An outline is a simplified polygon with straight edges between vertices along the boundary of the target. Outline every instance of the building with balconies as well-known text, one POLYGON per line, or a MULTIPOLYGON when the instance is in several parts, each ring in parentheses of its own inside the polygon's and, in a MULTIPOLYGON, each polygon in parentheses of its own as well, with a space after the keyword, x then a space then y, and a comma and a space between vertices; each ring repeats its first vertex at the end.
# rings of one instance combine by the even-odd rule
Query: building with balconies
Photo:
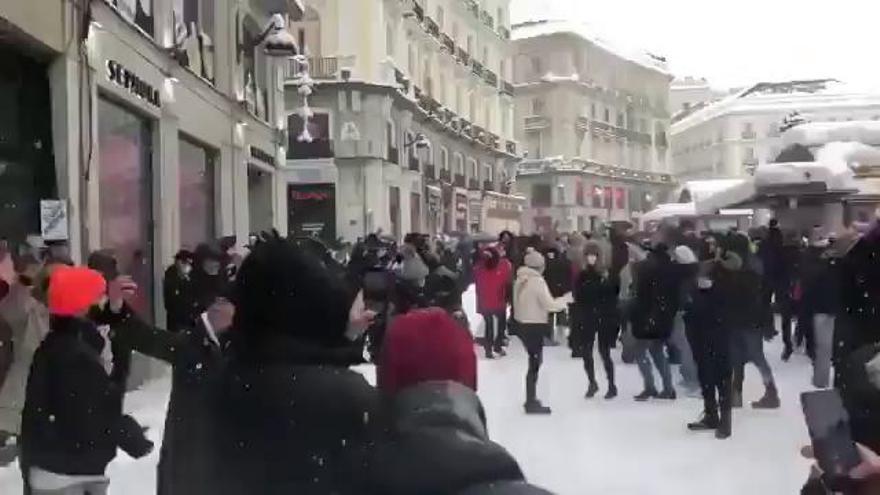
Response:
POLYGON ((513 26, 516 135, 528 156, 518 170, 517 189, 526 196, 531 210, 524 218, 525 230, 585 230, 607 221, 631 221, 663 199, 673 186, 669 172, 667 131, 669 126, 668 98, 671 76, 662 57, 646 53, 628 53, 594 36, 581 24, 564 21, 533 21, 513 26))
POLYGON ((674 116, 671 131, 673 173, 682 180, 718 178, 740 178, 752 175, 759 165, 774 162, 783 149, 780 126, 784 119, 795 112, 810 122, 839 122, 869 120, 880 120, 880 94, 874 94, 831 79, 763 83, 753 85, 728 96, 684 109, 674 116))
POLYGON ((306 125, 301 115, 302 99, 295 79, 302 65, 292 60, 286 83, 289 134, 285 170, 289 198, 304 196, 299 192, 320 190, 325 198, 334 198, 332 207, 290 200, 287 227, 290 232, 303 234, 319 231, 324 237, 341 237, 352 240, 378 230, 399 238, 411 231, 433 233, 492 229, 491 215, 504 207, 518 206, 515 200, 496 202, 488 209, 490 198, 507 198, 518 158, 518 148, 514 137, 508 9, 509 0, 309 0, 303 17, 294 21, 291 28, 310 56, 308 66, 315 83, 309 104, 313 112, 306 125), (301 152, 303 128, 308 128, 311 140, 324 141, 329 152, 312 156, 301 152))

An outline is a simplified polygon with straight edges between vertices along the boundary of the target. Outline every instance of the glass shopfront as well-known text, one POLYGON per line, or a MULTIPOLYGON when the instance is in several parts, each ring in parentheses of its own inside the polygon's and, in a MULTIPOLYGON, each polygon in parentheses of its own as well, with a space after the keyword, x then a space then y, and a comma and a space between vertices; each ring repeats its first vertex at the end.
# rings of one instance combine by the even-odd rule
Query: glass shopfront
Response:
POLYGON ((215 204, 215 169, 216 153, 181 136, 179 147, 179 162, 180 240, 181 246, 192 250, 200 243, 216 239, 215 204))
POLYGON ((100 248, 112 250, 117 258, 120 272, 132 276, 139 287, 133 305, 139 314, 149 318, 153 315, 152 293, 154 240, 153 236, 152 169, 152 138, 151 125, 149 121, 102 97, 98 102, 98 143, 100 230, 100 248))
POLYGON ((325 241, 330 242, 335 241, 336 231, 335 184, 288 184, 288 230, 291 235, 305 237, 316 237, 325 241))

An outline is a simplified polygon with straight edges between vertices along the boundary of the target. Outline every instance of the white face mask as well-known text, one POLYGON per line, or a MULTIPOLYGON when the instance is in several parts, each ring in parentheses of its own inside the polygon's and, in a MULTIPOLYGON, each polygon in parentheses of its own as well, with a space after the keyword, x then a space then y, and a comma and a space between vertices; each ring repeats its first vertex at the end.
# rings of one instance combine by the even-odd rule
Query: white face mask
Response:
POLYGON ((586 256, 586 260, 588 265, 594 265, 597 263, 598 259, 597 255, 591 254, 590 254, 586 256))
POLYGON ((192 269, 191 265, 187 263, 184 263, 179 265, 179 269, 181 273, 185 276, 189 275, 192 269))
POLYGON ((703 277, 699 277, 697 280, 697 284, 698 288, 703 289, 708 289, 712 288, 713 284, 713 281, 709 278, 703 277))

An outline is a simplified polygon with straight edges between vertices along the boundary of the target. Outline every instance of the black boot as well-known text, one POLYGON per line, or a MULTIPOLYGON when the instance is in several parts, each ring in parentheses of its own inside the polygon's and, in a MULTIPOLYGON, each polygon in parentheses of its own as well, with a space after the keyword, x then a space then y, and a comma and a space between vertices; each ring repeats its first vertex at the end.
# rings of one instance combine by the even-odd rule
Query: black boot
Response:
POLYGON ((780 407, 780 401, 775 384, 771 383, 766 388, 765 395, 759 400, 751 403, 754 409, 776 409, 780 407))
POLYGON ((609 386, 607 393, 606 393, 604 398, 607 400, 613 399, 618 396, 618 391, 616 385, 612 383, 609 386))
POLYGON ((588 389, 588 390, 585 395, 585 398, 590 399, 594 397, 598 392, 599 388, 596 382, 590 382, 588 389))
POLYGON ((726 439, 730 437, 732 433, 732 411, 729 409, 723 410, 721 412, 719 424, 717 429, 715 435, 717 439, 726 439))
POLYGON ((658 395, 657 394, 657 398, 667 400, 675 400, 677 399, 677 395, 674 389, 670 388, 666 389, 658 395))
POLYGON ((687 428, 692 431, 706 431, 718 429, 720 421, 716 413, 704 413, 698 421, 694 422, 688 423, 687 428))
POLYGON ((656 389, 650 388, 645 390, 639 394, 634 397, 635 400, 641 402, 647 401, 652 398, 656 398, 658 395, 656 389))
POLYGON ((786 362, 788 362, 791 357, 793 353, 793 350, 791 346, 786 346, 782 354, 781 359, 786 362))
POLYGON ((507 355, 506 351, 503 347, 499 346, 494 349, 494 352, 497 356, 502 357, 507 355))
POLYGON ((485 355, 486 359, 490 359, 490 360, 495 358, 494 354, 493 354, 492 350, 487 348, 485 351, 485 355))
POLYGON ((536 388, 537 376, 532 377, 527 375, 526 382, 526 401, 524 405, 525 412, 528 414, 551 414, 551 409, 543 405, 536 397, 536 388))
POLYGON ((533 415, 548 415, 552 413, 551 408, 542 404, 539 400, 534 400, 534 401, 526 403, 524 407, 526 414, 533 415))

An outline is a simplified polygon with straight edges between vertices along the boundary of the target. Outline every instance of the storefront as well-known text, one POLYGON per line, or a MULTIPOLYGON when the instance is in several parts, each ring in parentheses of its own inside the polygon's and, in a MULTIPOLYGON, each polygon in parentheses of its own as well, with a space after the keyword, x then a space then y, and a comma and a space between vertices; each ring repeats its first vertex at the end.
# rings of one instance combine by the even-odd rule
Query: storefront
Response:
POLYGON ((327 242, 334 242, 336 233, 336 197, 334 184, 312 184, 290 183, 288 187, 288 233, 293 236, 316 237, 327 242))

